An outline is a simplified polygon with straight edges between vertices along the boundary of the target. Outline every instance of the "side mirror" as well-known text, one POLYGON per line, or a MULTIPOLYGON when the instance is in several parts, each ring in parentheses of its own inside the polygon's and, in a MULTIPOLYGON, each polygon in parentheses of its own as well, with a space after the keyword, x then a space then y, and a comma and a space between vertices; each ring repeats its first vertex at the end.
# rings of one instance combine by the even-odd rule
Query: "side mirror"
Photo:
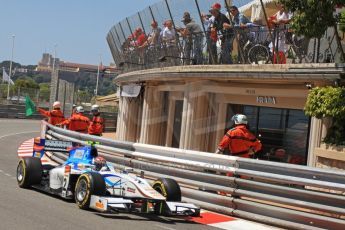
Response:
POLYGON ((125 168, 122 172, 126 174, 131 173, 135 172, 134 171, 134 169, 129 167, 125 167, 125 168))

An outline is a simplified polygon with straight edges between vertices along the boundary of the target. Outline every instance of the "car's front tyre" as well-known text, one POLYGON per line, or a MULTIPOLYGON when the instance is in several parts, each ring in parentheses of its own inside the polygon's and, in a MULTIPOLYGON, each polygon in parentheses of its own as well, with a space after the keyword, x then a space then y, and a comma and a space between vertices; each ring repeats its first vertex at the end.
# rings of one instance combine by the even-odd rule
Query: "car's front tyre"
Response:
POLYGON ((180 202, 181 200, 181 191, 180 187, 176 181, 172 179, 168 178, 160 178, 154 182, 152 186, 153 188, 154 189, 165 197, 166 197, 166 201, 171 201, 180 202))
POLYGON ((90 205, 91 196, 94 195, 100 196, 104 196, 106 192, 106 187, 105 182, 103 178, 99 173, 90 172, 80 175, 79 177, 76 184, 75 189, 75 201, 79 208, 84 209, 88 209, 90 205))

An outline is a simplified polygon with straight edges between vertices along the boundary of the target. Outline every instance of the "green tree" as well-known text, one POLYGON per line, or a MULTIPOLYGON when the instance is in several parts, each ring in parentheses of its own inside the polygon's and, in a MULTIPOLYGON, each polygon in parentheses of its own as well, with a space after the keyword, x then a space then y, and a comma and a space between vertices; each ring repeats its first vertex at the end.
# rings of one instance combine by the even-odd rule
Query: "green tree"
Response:
POLYGON ((39 95, 40 101, 49 101, 50 93, 50 84, 48 83, 43 83, 39 84, 40 89, 40 93, 39 95))
POLYGON ((26 79, 19 79, 15 81, 15 87, 17 88, 21 87, 19 88, 30 88, 39 89, 39 85, 32 79, 28 78, 26 79))
POLYGON ((310 90, 307 100, 305 108, 305 114, 309 116, 313 116, 317 118, 330 117, 333 122, 331 128, 328 130, 327 135, 324 140, 325 143, 330 144, 341 145, 345 145, 345 87, 317 87, 310 90))
POLYGON ((77 95, 77 102, 78 104, 86 102, 84 103, 90 103, 91 100, 93 95, 87 91, 86 90, 82 91, 84 90, 78 90, 77 95))
POLYGON ((345 11, 343 11, 340 15, 339 21, 340 23, 340 28, 341 32, 345 33, 345 11))
MULTIPOLYGON (((286 8, 290 11, 294 13, 291 24, 293 29, 295 33, 299 35, 303 35, 309 38, 321 38, 325 33, 328 27, 333 27, 338 35, 337 28, 337 16, 334 15, 337 4, 338 5, 344 4, 345 0, 279 0, 280 3, 284 4, 286 8)), ((342 49, 340 38, 341 37, 337 36, 338 45, 341 50, 342 55, 344 60, 345 55, 342 49)))

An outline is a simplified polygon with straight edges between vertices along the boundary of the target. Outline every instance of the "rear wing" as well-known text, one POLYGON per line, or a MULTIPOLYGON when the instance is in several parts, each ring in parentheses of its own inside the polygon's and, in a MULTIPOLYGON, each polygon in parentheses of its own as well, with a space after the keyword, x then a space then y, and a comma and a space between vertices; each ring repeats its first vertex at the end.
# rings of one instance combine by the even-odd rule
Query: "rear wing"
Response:
POLYGON ((45 140, 44 143, 44 150, 47 151, 64 152, 68 152, 76 146, 73 142, 68 141, 52 140, 45 140))
POLYGON ((75 148, 76 144, 72 142, 68 141, 48 140, 37 137, 38 138, 34 138, 32 153, 32 156, 38 158, 42 158, 44 155, 46 151, 59 152, 68 153, 71 149, 75 148))

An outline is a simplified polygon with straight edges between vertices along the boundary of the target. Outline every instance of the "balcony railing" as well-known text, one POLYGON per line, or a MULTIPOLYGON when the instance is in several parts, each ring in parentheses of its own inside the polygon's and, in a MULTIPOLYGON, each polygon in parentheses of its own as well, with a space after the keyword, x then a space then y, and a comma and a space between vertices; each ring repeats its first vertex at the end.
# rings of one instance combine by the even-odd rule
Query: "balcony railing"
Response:
MULTIPOLYGON (((341 62, 341 55, 335 32, 333 28, 329 28, 321 39, 314 38, 310 39, 295 34, 288 24, 278 25, 269 27, 250 23, 242 27, 235 27, 226 32, 211 33, 207 26, 202 22, 200 9, 189 9, 194 21, 198 24, 203 32, 195 34, 185 35, 180 32, 181 25, 179 17, 186 10, 174 9, 175 3, 181 0, 166 0, 149 7, 135 15, 115 25, 108 34, 107 39, 115 61, 119 68, 126 72, 137 70, 171 66, 190 65, 238 64, 267 64, 271 63, 275 64, 296 63, 332 63, 341 62), (165 39, 160 35, 154 39, 150 38, 145 43, 141 44, 133 35, 135 34, 134 29, 140 28, 147 39, 151 33, 150 25, 153 20, 161 24, 165 19, 161 16, 165 14, 173 23, 174 35, 172 39, 165 39)), ((198 1, 188 1, 205 7, 210 1, 202 0, 198 1)))

